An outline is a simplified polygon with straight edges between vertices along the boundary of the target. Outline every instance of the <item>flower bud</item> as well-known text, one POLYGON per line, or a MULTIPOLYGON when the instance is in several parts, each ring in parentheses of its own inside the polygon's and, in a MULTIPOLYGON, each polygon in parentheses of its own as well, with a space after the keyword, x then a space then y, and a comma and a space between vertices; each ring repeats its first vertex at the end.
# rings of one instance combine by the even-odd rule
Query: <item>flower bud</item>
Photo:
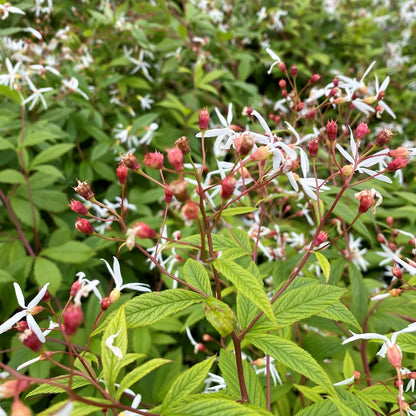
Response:
POLYGON ((326 232, 320 232, 315 239, 314 242, 315 245, 318 246, 327 241, 328 235, 326 232))
POLYGON ((177 180, 179 181, 174 181, 169 185, 169 189, 172 193, 180 202, 184 202, 190 199, 187 188, 187 182, 182 180, 177 180))
POLYGON ((173 197, 173 193, 168 189, 165 188, 164 193, 165 191, 165 202, 169 203, 171 202, 173 197))
POLYGON ((144 158, 143 163, 148 167, 155 169, 162 169, 164 160, 164 156, 160 153, 159 152, 155 152, 153 153, 147 153, 144 158))
POLYGON ((332 81, 335 87, 338 87, 339 82, 338 78, 334 78, 333 81, 332 81))
POLYGON ((305 105, 305 103, 303 102, 299 102, 296 107, 296 111, 300 112, 301 111, 302 111, 305 105))
POLYGON ((207 342, 214 341, 214 339, 211 335, 207 334, 204 334, 202 337, 203 341, 207 342))
POLYGON ((387 345, 387 349, 386 356, 388 360, 393 367, 397 369, 399 369, 403 366, 401 364, 402 358, 402 354, 400 349, 396 343, 395 342, 392 346, 387 345))
POLYGON ((377 241, 381 243, 382 244, 387 244, 387 241, 383 234, 379 233, 377 235, 377 241))
POLYGON ((204 109, 200 110, 199 111, 199 126, 200 130, 205 130, 208 128, 210 117, 206 107, 204 109))
POLYGON ((27 329, 28 329, 28 325, 26 321, 19 321, 14 325, 13 329, 23 332, 24 331, 27 329))
POLYGON ((70 296, 75 296, 76 293, 81 289, 82 285, 82 283, 78 280, 72 284, 70 291, 70 296))
POLYGON ((85 234, 89 235, 94 233, 94 229, 90 222, 86 219, 77 217, 79 218, 78 219, 75 223, 75 228, 76 226, 77 230, 85 234))
POLYGON ((309 155, 312 157, 316 157, 318 153, 319 149, 319 143, 317 139, 316 138, 312 138, 308 145, 309 153, 309 155))
POLYGON ((18 397, 15 397, 15 398, 11 406, 11 411, 10 416, 31 416, 32 413, 30 408, 25 405, 18 397))
POLYGON ((402 157, 397 157, 387 165, 387 170, 391 172, 399 170, 403 168, 409 163, 409 159, 402 157))
POLYGON ((332 88, 329 92, 328 97, 334 97, 336 95, 337 91, 337 90, 336 88, 332 88))
POLYGON ((232 176, 226 176, 222 181, 220 193, 221 198, 225 200, 229 199, 232 196, 236 186, 236 179, 232 176))
POLYGON ((109 296, 103 298, 101 302, 101 307, 102 311, 106 311, 110 306, 120 298, 120 290, 116 289, 114 289, 110 292, 109 296))
POLYGON ((234 145, 236 149, 237 154, 244 156, 248 155, 251 151, 253 147, 254 143, 254 139, 252 135, 249 133, 244 133, 236 136, 234 140, 234 145))
POLYGON ((393 135, 392 130, 388 128, 384 127, 383 128, 377 136, 375 143, 376 146, 381 147, 385 146, 391 139, 393 135))
POLYGON ((399 297, 402 292, 402 290, 398 288, 394 288, 396 289, 391 289, 389 292, 390 296, 395 297, 399 297))
POLYGON ((315 109, 311 109, 306 115, 306 119, 307 119, 311 120, 315 118, 316 113, 315 109))
POLYGON ((353 174, 354 170, 354 166, 351 164, 347 165, 344 165, 341 169, 341 173, 345 176, 349 176, 353 174))
POLYGON ((32 351, 37 352, 41 349, 43 344, 42 343, 34 332, 30 329, 26 329, 23 333, 19 334, 19 340, 26 346, 32 350, 32 351))
POLYGON ((393 222, 393 217, 390 216, 386 218, 386 221, 390 228, 391 226, 392 228, 393 222))
POLYGON ((30 382, 26 380, 12 379, 10 379, 0 384, 0 399, 9 398, 13 397, 17 394, 19 394, 24 391, 28 389, 30 386, 30 382))
POLYGON ((319 82, 321 78, 320 74, 313 74, 309 81, 309 83, 313 83, 312 84, 319 82))
POLYGON ((171 149, 167 149, 167 156, 169 161, 173 166, 176 172, 179 172, 183 170, 183 154, 181 150, 177 147, 175 147, 171 149))
POLYGON ((279 62, 278 65, 279 69, 284 73, 287 73, 287 69, 285 63, 283 62, 279 62))
POLYGON ((87 200, 91 199, 94 195, 90 187, 86 181, 82 182, 78 180, 77 179, 78 185, 75 187, 72 188, 82 197, 87 200))
POLYGON ((356 137, 359 139, 361 139, 365 137, 370 131, 366 123, 362 122, 357 126, 356 131, 356 137))
POLYGON ((356 193, 354 196, 357 200, 358 199, 360 204, 358 209, 360 213, 364 213, 368 211, 373 205, 375 201, 375 195, 368 190, 367 190, 356 193))
POLYGON ((298 73, 298 69, 296 65, 294 65, 291 67, 291 71, 290 72, 293 77, 296 77, 298 73))
MULTIPOLYGON (((51 297, 50 294, 49 290, 46 290, 44 295, 42 299, 43 302, 49 302, 51 297)), ((42 288, 39 288, 39 293, 41 289, 42 288)))
POLYGON ((193 201, 189 201, 182 206, 181 211, 182 214, 186 221, 187 220, 194 220, 198 218, 199 213, 199 209, 198 205, 194 202, 193 201))
POLYGON ((270 150, 268 146, 260 146, 251 154, 250 159, 256 161, 262 161, 267 160, 270 156, 270 150))
POLYGON ((125 166, 135 172, 136 171, 141 167, 133 153, 129 153, 125 155, 124 155, 121 161, 125 166))
POLYGON ((278 84, 279 86, 282 90, 285 89, 286 89, 286 84, 287 86, 286 80, 282 79, 280 79, 278 84))
POLYGON ((329 140, 335 140, 337 136, 337 123, 331 119, 331 121, 328 121, 326 126, 326 130, 327 136, 329 140))
POLYGON ((183 136, 176 140, 175 145, 176 146, 181 150, 183 154, 189 154, 191 150, 189 142, 189 139, 185 136, 183 136))
POLYGON ((253 109, 251 107, 247 106, 246 105, 243 109, 242 114, 244 116, 252 117, 253 109))
POLYGON ((409 151, 407 147, 404 147, 402 146, 395 149, 389 151, 388 155, 391 157, 395 158, 398 157, 406 157, 409 155, 409 151))
POLYGON ((75 334, 79 326, 83 320, 83 313, 80 305, 74 304, 70 304, 63 314, 64 328, 65 334, 70 335, 75 334))
POLYGON ((135 235, 140 238, 145 239, 147 238, 152 239, 157 235, 156 231, 149 227, 146 223, 140 222, 135 224, 133 228, 135 232, 135 235))
POLYGON ((122 163, 121 162, 116 170, 116 173, 120 184, 123 184, 127 182, 128 171, 128 167, 122 163))
POLYGON ((79 201, 72 199, 70 202, 69 206, 71 210, 81 215, 85 215, 88 213, 88 209, 79 201))

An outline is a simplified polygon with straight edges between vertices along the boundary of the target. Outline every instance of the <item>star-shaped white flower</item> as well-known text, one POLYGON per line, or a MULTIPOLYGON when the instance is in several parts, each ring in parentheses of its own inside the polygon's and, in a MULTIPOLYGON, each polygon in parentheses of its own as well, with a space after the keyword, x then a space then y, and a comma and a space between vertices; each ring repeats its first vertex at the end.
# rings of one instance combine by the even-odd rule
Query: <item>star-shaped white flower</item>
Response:
POLYGON ((27 306, 25 304, 24 296, 19 284, 15 282, 14 287, 16 295, 17 300, 19 305, 23 310, 18 312, 1 325, 0 326, 0 334, 1 334, 9 330, 20 320, 25 317, 29 328, 34 332, 40 341, 44 343, 46 339, 39 326, 32 315, 34 309, 43 298, 47 290, 49 283, 46 283, 41 289, 37 295, 29 302, 27 306))
POLYGON ((123 280, 118 259, 115 257, 113 257, 113 268, 111 268, 109 264, 106 260, 101 258, 102 261, 104 261, 114 281, 115 285, 115 290, 120 292, 124 289, 130 289, 138 291, 147 292, 152 292, 148 284, 138 283, 131 283, 123 284, 123 280))

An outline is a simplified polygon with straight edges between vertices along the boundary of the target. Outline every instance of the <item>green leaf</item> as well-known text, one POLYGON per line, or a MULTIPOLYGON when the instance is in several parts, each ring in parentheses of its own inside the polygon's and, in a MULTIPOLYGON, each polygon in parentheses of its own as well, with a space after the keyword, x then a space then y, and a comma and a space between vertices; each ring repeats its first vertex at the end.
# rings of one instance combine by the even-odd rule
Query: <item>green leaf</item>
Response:
POLYGON ((350 293, 352 301, 351 307, 351 311, 357 319, 358 323, 362 323, 367 313, 368 305, 368 295, 366 286, 365 286, 363 277, 360 271, 353 263, 349 263, 348 266, 350 281, 350 293))
POLYGON ((75 241, 68 241, 62 245, 54 247, 47 248, 41 251, 40 255, 48 257, 59 262, 66 263, 81 263, 85 262, 91 258, 95 255, 95 251, 85 244, 75 241))
POLYGON ((22 100, 20 95, 18 91, 9 87, 5 85, 0 85, 0 94, 10 99, 17 104, 20 104, 22 100))
POLYGON ((330 393, 335 395, 335 391, 331 381, 325 372, 311 355, 293 342, 279 337, 275 335, 267 334, 258 334, 251 336, 249 332, 246 338, 255 346, 274 358, 278 362, 289 367, 293 370, 307 377, 319 385, 323 387, 330 393))
POLYGON ((181 405, 172 408, 168 408, 166 411, 161 413, 161 416, 212 416, 216 415, 221 416, 271 416, 271 413, 256 406, 245 404, 241 404, 234 401, 222 397, 218 397, 213 394, 200 394, 192 396, 181 405))
POLYGON ((329 398, 336 406, 340 412, 340 415, 343 416, 359 416, 356 412, 349 407, 349 405, 342 403, 340 400, 332 398, 329 398))
POLYGON ((314 402, 318 402, 324 399, 321 395, 323 392, 322 393, 322 388, 318 386, 313 387, 313 388, 306 386, 302 385, 294 384, 294 387, 305 396, 305 397, 314 402))
POLYGON ((208 295, 211 295, 212 291, 211 290, 210 279, 207 271, 203 265, 199 262, 192 259, 188 259, 185 263, 183 267, 183 273, 185 281, 186 281, 193 286, 199 289, 208 295))
POLYGON ((351 356, 348 350, 347 350, 345 354, 343 365, 343 374, 345 379, 347 379, 351 377, 352 376, 355 369, 355 366, 351 356))
POLYGON ((127 373, 127 375, 121 380, 120 385, 118 389, 116 398, 119 399, 123 393, 125 389, 129 388, 148 374, 155 369, 167 363, 171 362, 171 360, 160 358, 156 358, 149 361, 127 373))
POLYGON ((24 175, 20 172, 16 170, 12 169, 5 169, 1 171, 0 172, 0 183, 20 184, 24 184, 25 183, 25 179, 24 175))
MULTIPOLYGON (((205 298, 201 295, 191 291, 180 289, 169 289, 161 292, 156 292, 146 293, 136 297, 126 302, 125 309, 127 324, 129 328, 134 328, 151 325, 159 321, 196 303, 202 302, 205 298)), ((94 335, 100 332, 107 326, 108 322, 112 315, 95 330, 94 335)))
POLYGON ((305 408, 298 412, 297 412, 295 416, 340 416, 340 412, 336 406, 332 401, 328 400, 319 401, 319 402, 305 408))
POLYGON ((35 208, 31 204, 28 200, 22 198, 16 197, 10 198, 10 202, 15 213, 19 220, 30 227, 34 227, 33 212, 33 208, 34 208, 35 220, 36 224, 39 224, 40 220, 40 216, 39 211, 35 208))
MULTIPOLYGON (((40 394, 51 394, 62 393, 67 391, 63 388, 69 386, 69 378, 63 380, 61 376, 57 378, 51 378, 51 382, 52 381, 58 384, 62 385, 62 387, 46 384, 41 384, 24 396, 27 398, 40 394)), ((71 388, 72 390, 92 384, 85 378, 81 376, 74 376, 72 379, 71 388)))
POLYGON ((324 318, 336 321, 345 322, 353 326, 360 331, 362 330, 360 325, 354 316, 351 312, 346 306, 339 302, 334 304, 330 306, 326 309, 316 315, 324 318))
POLYGON ((13 149, 14 149, 14 146, 6 139, 0 137, 0 150, 13 149))
POLYGON ((40 257, 36 257, 34 265, 34 276, 36 281, 39 286, 42 286, 49 282, 48 290, 53 296, 59 288, 61 284, 62 280, 62 276, 60 270, 56 265, 56 264, 47 259, 40 257))
POLYGON ((252 207, 235 207, 231 208, 228 208, 222 211, 221 215, 224 216, 229 216, 244 215, 258 210, 258 208, 252 207))
POLYGON ((38 154, 33 160, 31 165, 32 169, 33 167, 44 163, 56 159, 62 155, 69 152, 75 145, 67 143, 63 143, 61 144, 57 144, 50 147, 38 154))
MULTIPOLYGON (((397 397, 394 397, 388 387, 388 386, 380 384, 380 385, 369 386, 361 391, 359 397, 365 401, 369 400, 373 401, 391 403, 397 403, 397 397), (363 399, 363 396, 367 398, 367 400, 363 399)), ((354 392, 356 395, 357 393, 355 390, 354 392)))
MULTIPOLYGON (((231 351, 221 350, 218 364, 221 370, 221 374, 225 381, 228 389, 236 400, 241 400, 241 394, 237 371, 235 354, 231 351)), ((266 398, 260 381, 252 365, 245 360, 243 360, 243 370, 245 382, 250 403, 265 408, 266 406, 266 398)))
POLYGON ((315 251, 314 253, 324 274, 327 283, 329 278, 331 269, 329 261, 327 259, 322 253, 315 251))
POLYGON ((214 356, 197 364, 183 372, 176 378, 165 397, 162 404, 162 411, 167 408, 174 406, 176 402, 189 395, 197 391, 201 387, 209 372, 216 357, 214 356))
POLYGON ((237 323, 237 319, 234 313, 230 307, 225 303, 215 298, 211 297, 204 301, 206 317, 208 321, 219 333, 223 338, 230 334, 233 330, 237 323))
POLYGON ((66 194, 61 191, 50 189, 36 189, 38 190, 33 190, 32 195, 34 204, 40 209, 43 210, 56 213, 61 212, 67 209, 68 202, 66 194))
MULTIPOLYGON (((73 409, 70 415, 73 416, 86 416, 92 414, 96 414, 101 409, 100 404, 112 404, 107 400, 102 399, 98 399, 95 397, 84 397, 91 402, 96 403, 96 405, 91 404, 87 404, 83 402, 73 401, 73 409)), ((69 401, 67 400, 57 403, 53 404, 47 409, 36 415, 38 416, 52 416, 56 413, 60 411, 69 401)))
POLYGON ((4 270, 0 270, 0 284, 8 283, 11 282, 15 281, 15 280, 12 275, 7 272, 4 270))
MULTIPOLYGON (((280 328, 289 326, 296 322, 319 313, 326 309, 330 306, 337 303, 345 290, 331 285, 308 284, 285 292, 274 302, 272 308, 278 324, 280 328)), ((264 319, 260 319, 255 326, 255 330, 261 330, 270 329, 270 324, 264 319)))
POLYGON ((229 280, 230 280, 237 289, 263 311, 272 322, 276 324, 276 320, 269 300, 264 290, 262 283, 254 275, 244 268, 233 261, 221 258, 214 261, 214 265, 218 271, 224 275, 229 280))
POLYGON ((103 370, 103 378, 111 395, 115 395, 115 387, 114 385, 117 380, 117 377, 122 367, 122 362, 127 350, 127 325, 124 310, 124 306, 121 306, 117 313, 109 323, 104 332, 101 343, 101 351, 103 370))

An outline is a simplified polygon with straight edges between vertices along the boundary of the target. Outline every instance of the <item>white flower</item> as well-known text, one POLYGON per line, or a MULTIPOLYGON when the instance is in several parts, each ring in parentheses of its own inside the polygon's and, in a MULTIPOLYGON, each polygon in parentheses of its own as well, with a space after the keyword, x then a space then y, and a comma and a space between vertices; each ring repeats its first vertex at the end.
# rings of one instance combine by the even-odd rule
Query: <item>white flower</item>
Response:
POLYGON ((148 94, 143 97, 144 96, 138 96, 137 98, 139 99, 142 110, 151 109, 151 106, 154 102, 154 100, 150 98, 150 94, 148 94))
POLYGON ((121 330, 121 329, 115 334, 111 335, 106 339, 105 344, 112 352, 117 358, 118 360, 122 360, 123 359, 123 355, 121 350, 119 347, 115 346, 114 345, 114 341, 116 337, 120 334, 121 330))
POLYGON ((9 16, 9 13, 19 14, 24 15, 25 13, 24 11, 18 8, 11 5, 11 4, 7 2, 3 4, 0 4, 0 13, 3 15, 1 19, 4 20, 9 16))
POLYGON ((123 284, 123 280, 118 259, 115 257, 113 257, 113 268, 111 268, 109 264, 106 260, 101 258, 102 261, 104 261, 114 281, 115 285, 115 290, 120 292, 124 289, 130 289, 138 291, 147 292, 151 292, 148 284, 138 283, 131 283, 123 284))
POLYGON ((268 48, 266 48, 266 51, 273 60, 274 61, 270 68, 269 69, 267 73, 268 74, 270 74, 271 73, 274 66, 281 62, 280 58, 279 57, 272 49, 268 48))
POLYGON ((21 61, 17 62, 14 68, 9 58, 6 58, 5 61, 6 66, 8 73, 9 74, 1 74, 0 77, 0 85, 7 85, 11 88, 14 88, 14 84, 16 76, 18 75, 18 71, 21 64, 21 61))
POLYGON ((89 100, 89 98, 86 93, 85 93, 81 90, 78 88, 79 82, 75 77, 73 77, 69 80, 63 79, 62 82, 63 86, 67 88, 71 93, 76 92, 80 94, 81 96, 87 100, 89 100))
POLYGON ((43 298, 47 290, 49 283, 46 283, 41 289, 37 295, 26 306, 23 293, 18 283, 14 282, 14 287, 17 300, 19 305, 23 310, 18 312, 1 325, 0 326, 0 334, 1 334, 9 330, 20 320, 25 317, 29 328, 34 332, 40 341, 44 343, 46 340, 39 326, 32 315, 33 312, 36 312, 36 309, 34 309, 43 298))
POLYGON ((362 238, 360 237, 355 240, 353 234, 349 234, 348 245, 349 258, 360 270, 366 271, 369 264, 364 258, 363 255, 367 252, 366 248, 361 249, 361 242, 362 238))
POLYGON ((192 335, 190 330, 188 326, 186 328, 186 333, 189 340, 194 347, 194 353, 197 354, 200 349, 201 345, 201 344, 196 342, 192 335))
POLYGON ((220 390, 225 389, 227 386, 223 377, 217 375, 212 373, 208 373, 208 377, 205 379, 204 383, 206 386, 204 392, 204 393, 217 392, 220 390), (212 386, 211 383, 216 383, 216 385, 212 386))
MULTIPOLYGON (((383 250, 383 252, 376 252, 376 254, 385 258, 379 264, 379 265, 383 265, 387 264, 391 261, 398 263, 406 269, 410 274, 415 275, 416 273, 416 267, 412 266, 411 264, 407 263, 403 260, 399 256, 401 249, 400 249, 395 252, 394 252, 389 248, 385 245, 381 244, 381 246, 383 250)), ((410 262, 409 258, 407 260, 410 262)))
POLYGON ((74 296, 74 303, 78 305, 82 304, 81 303, 81 298, 84 297, 84 298, 88 297, 91 291, 93 291, 96 296, 99 300, 101 303, 102 298, 100 293, 96 287, 100 282, 96 279, 91 281, 87 279, 85 279, 85 273, 81 272, 80 272, 75 275, 78 276, 78 281, 81 285, 81 286, 78 290, 74 296))
POLYGON ((142 71, 144 75, 148 80, 153 81, 153 79, 150 75, 148 70, 151 66, 152 65, 148 63, 143 60, 145 52, 142 48, 137 59, 131 57, 131 50, 127 50, 124 46, 123 48, 125 57, 132 63, 136 65, 134 69, 131 72, 131 74, 134 74, 140 70, 142 71))
POLYGON ((36 103, 38 103, 37 102, 39 98, 42 103, 44 109, 47 109, 47 105, 42 93, 54 90, 51 87, 41 88, 40 89, 36 88, 29 78, 25 78, 29 86, 33 93, 22 102, 22 106, 30 102, 32 102, 28 110, 32 110, 36 103))

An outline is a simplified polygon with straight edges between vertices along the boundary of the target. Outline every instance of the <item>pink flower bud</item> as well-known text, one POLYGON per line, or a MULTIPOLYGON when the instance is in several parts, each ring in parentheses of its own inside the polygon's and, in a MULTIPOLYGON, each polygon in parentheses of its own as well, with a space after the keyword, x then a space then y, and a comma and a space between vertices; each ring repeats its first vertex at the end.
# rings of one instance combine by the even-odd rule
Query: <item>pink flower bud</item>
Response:
POLYGON ((31 409, 27 406, 16 396, 11 406, 11 411, 10 416, 31 416, 32 414, 31 409))
POLYGON ((94 195, 90 187, 86 181, 82 182, 78 180, 77 179, 78 185, 75 187, 72 188, 82 197, 87 200, 91 199, 94 195))
POLYGON ((387 169, 391 172, 399 170, 403 168, 409 163, 409 159, 405 158, 400 156, 396 158, 387 165, 387 169))
POLYGON ((377 136, 375 143, 376 146, 381 147, 385 146, 391 139, 393 135, 392 130, 388 128, 384 127, 383 128, 379 134, 377 136))
POLYGON ((183 216, 186 220, 194 220, 198 218, 199 213, 199 209, 198 205, 194 202, 190 201, 183 205, 181 212, 183 216))
POLYGON ((310 83, 314 84, 318 82, 321 78, 320 74, 313 74, 309 81, 310 83))
POLYGON ((86 219, 77 217, 79 218, 78 219, 75 223, 75 228, 76 226, 77 230, 85 234, 89 235, 94 233, 94 229, 90 222, 86 219))
POLYGON ((19 394, 26 390, 30 387, 30 382, 26 380, 12 379, 0 384, 0 397, 1 399, 14 397, 14 396, 19 394))
POLYGON ((312 157, 316 157, 318 153, 319 149, 319 143, 317 139, 316 138, 312 138, 308 145, 309 153, 309 155, 312 157))
POLYGON ((320 232, 316 238, 315 237, 314 243, 317 247, 318 246, 325 242, 328 238, 328 234, 325 232, 320 232))
POLYGON ((279 69, 284 73, 287 73, 287 69, 285 63, 283 62, 279 62, 278 65, 279 69))
POLYGON ((339 83, 339 82, 338 78, 334 78, 333 81, 334 86, 337 87, 339 83))
POLYGON ((337 92, 337 89, 336 88, 332 88, 329 93, 328 96, 331 97, 335 96, 337 92))
POLYGON ((76 293, 81 289, 82 285, 82 283, 78 280, 72 284, 70 291, 70 296, 75 296, 76 293))
POLYGON ((370 131, 366 123, 362 122, 357 126, 356 131, 356 137, 359 139, 361 139, 367 135, 370 131))
POLYGON ((64 328, 65 334, 70 335, 75 334, 78 328, 83 321, 83 313, 80 305, 74 304, 70 304, 63 314, 64 328))
POLYGON ((337 136, 337 123, 331 119, 331 121, 328 121, 326 126, 326 130, 327 136, 329 140, 335 140, 337 136))
POLYGON ((379 233, 377 235, 377 241, 383 244, 387 244, 387 241, 383 234, 379 233))
POLYGON ((20 321, 16 323, 14 327, 15 330, 23 332, 24 331, 27 329, 28 329, 28 325, 26 321, 20 321))
POLYGON ((143 162, 146 166, 151 168, 160 170, 163 166, 164 158, 163 154, 162 154, 158 152, 153 152, 155 153, 147 153, 144 158, 143 162))
POLYGON ((409 155, 409 151, 407 147, 404 147, 402 146, 395 149, 389 151, 388 155, 391 157, 395 158, 398 157, 406 157, 409 155))
POLYGON ((200 130, 205 130, 208 128, 210 117, 208 112, 206 108, 199 110, 199 126, 200 130))
POLYGON ((401 364, 402 358, 402 354, 398 345, 394 343, 392 346, 387 345, 387 349, 386 356, 388 360, 393 367, 397 369, 399 369, 403 366, 401 364))
POLYGON ((69 206, 71 210, 81 215, 85 215, 88 213, 88 209, 79 201, 72 199, 70 202, 69 206))
POLYGON ((220 193, 221 198, 225 200, 229 199, 232 196, 235 189, 236 183, 236 179, 232 176, 226 176, 222 181, 222 183, 220 193))
POLYGON ((128 167, 122 163, 121 162, 116 170, 116 173, 120 184, 123 184, 127 182, 128 172, 128 167))
POLYGON ((165 202, 169 203, 171 202, 173 198, 173 194, 170 190, 165 188, 164 193, 165 191, 165 202))
POLYGON ((188 200, 189 200, 189 194, 187 188, 187 182, 182 180, 177 180, 179 181, 174 181, 169 185, 169 189, 171 192, 179 201, 184 202, 188 200))
POLYGON ((306 119, 307 119, 311 120, 315 118, 316 113, 315 109, 311 109, 311 111, 310 109, 306 115, 306 119))
POLYGON ((280 79, 278 84, 279 86, 282 90, 285 89, 286 89, 286 80, 282 79, 280 79))
POLYGON ((137 223, 136 223, 134 227, 135 233, 136 236, 143 239, 149 238, 150 239, 154 238, 157 234, 156 231, 149 227, 146 223, 141 222, 137 223))
POLYGON ((173 166, 176 172, 179 172, 183 170, 183 154, 181 150, 177 147, 175 147, 171 149, 167 149, 167 156, 169 161, 173 166))
POLYGON ((262 161, 267 160, 270 156, 270 150, 268 146, 263 146, 259 147, 251 154, 250 159, 256 161, 262 161))
POLYGON ((255 140, 254 142, 254 137, 249 133, 244 133, 236 136, 234 140, 234 145, 236 149, 237 154, 244 156, 248 155, 251 151, 253 147, 255 140))
POLYGON ((298 69, 296 65, 294 65, 291 67, 291 71, 290 72, 293 77, 296 77, 298 73, 298 69))
POLYGON ((373 205, 375 201, 375 194, 373 193, 369 190, 364 190, 366 191, 362 191, 355 194, 355 198, 359 200, 360 205, 358 210, 360 213, 364 213, 368 211, 373 205))
POLYGON ((33 351, 37 352, 41 349, 43 344, 42 343, 34 332, 30 329, 26 329, 23 333, 19 334, 19 338, 22 343, 33 351))
POLYGON ((391 226, 392 228, 393 222, 393 217, 390 216, 386 218, 386 221, 390 228, 391 226))

